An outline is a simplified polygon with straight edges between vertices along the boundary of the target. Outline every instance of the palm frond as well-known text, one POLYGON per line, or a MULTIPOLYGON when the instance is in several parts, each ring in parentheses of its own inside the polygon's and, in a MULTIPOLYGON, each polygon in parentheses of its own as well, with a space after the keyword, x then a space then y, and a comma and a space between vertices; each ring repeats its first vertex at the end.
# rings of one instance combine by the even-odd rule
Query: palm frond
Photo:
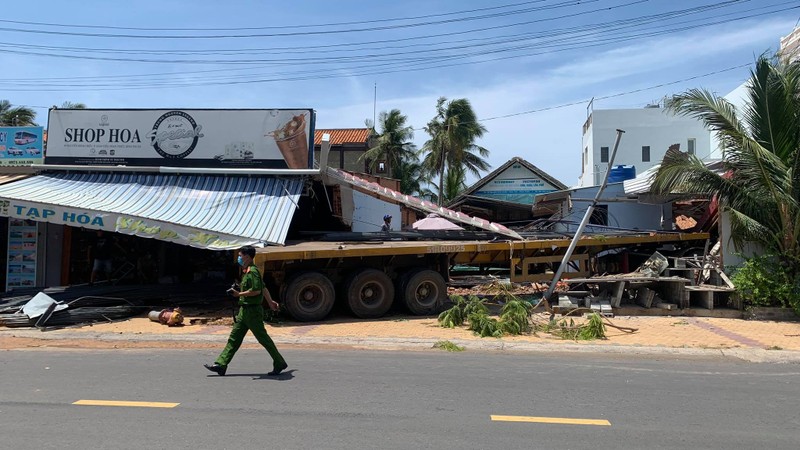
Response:
POLYGON ((716 133, 725 150, 733 148, 747 136, 747 132, 740 121, 735 108, 730 102, 704 89, 690 89, 684 93, 675 96, 666 102, 667 109, 677 114, 695 118, 704 123, 711 131, 716 133))

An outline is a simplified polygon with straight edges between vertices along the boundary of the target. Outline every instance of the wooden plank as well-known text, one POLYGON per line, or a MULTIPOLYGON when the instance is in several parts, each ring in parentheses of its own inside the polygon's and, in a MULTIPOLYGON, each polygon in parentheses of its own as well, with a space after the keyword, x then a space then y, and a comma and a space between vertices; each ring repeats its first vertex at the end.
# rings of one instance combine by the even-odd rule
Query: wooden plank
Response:
POLYGON ((723 271, 718 269, 717 272, 718 273, 720 277, 726 285, 728 287, 732 289, 736 289, 734 285, 730 279, 723 271))
POLYGON ((646 308, 651 308, 653 300, 655 293, 652 289, 646 288, 640 288, 637 292, 636 303, 646 308))
POLYGON ((626 283, 627 282, 621 281, 615 283, 613 287, 611 299, 611 303, 612 307, 619 308, 621 304, 621 300, 626 283))
POLYGON ((615 275, 609 276, 602 276, 586 278, 576 278, 568 280, 564 280, 568 283, 612 283, 621 281, 630 282, 658 282, 684 284, 689 283, 688 279, 681 277, 651 277, 637 276, 615 275))
POLYGON ((719 286, 711 285, 703 284, 705 285, 693 286, 686 286, 685 289, 692 292, 734 292, 735 289, 724 286, 719 286))

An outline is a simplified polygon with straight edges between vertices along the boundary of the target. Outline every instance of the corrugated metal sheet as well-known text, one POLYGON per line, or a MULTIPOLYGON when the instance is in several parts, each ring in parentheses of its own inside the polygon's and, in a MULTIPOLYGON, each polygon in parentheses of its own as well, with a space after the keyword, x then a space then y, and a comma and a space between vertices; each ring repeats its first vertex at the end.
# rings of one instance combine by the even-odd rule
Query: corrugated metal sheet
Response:
POLYGON ((0 173, 0 185, 4 184, 21 179, 27 177, 31 176, 31 174, 8 173, 0 173))
POLYGON ((137 174, 125 173, 48 173, 0 186, 0 198, 11 201, 6 215, 56 223, 66 223, 67 214, 88 214, 101 213, 103 222, 80 224, 88 228, 98 228, 205 248, 218 249, 233 249, 242 245, 283 244, 303 186, 303 179, 298 177, 286 178, 251 176, 137 174), (29 208, 40 207, 39 214, 46 217, 31 217, 29 208), (49 208, 55 213, 47 215, 42 214, 41 208, 49 208), (16 208, 15 203, 26 207, 16 208))
POLYGON ((374 193, 383 198, 392 201, 401 203, 411 208, 429 213, 434 213, 449 220, 517 239, 523 238, 514 231, 502 225, 454 211, 415 197, 387 188, 376 183, 365 180, 342 170, 328 167, 326 175, 337 181, 374 193))
MULTIPOLYGON (((625 180, 623 183, 625 195, 639 195, 649 193, 653 183, 655 176, 660 168, 660 164, 658 164, 646 170, 633 179, 625 180)), ((722 175, 725 171, 723 161, 719 160, 711 160, 703 162, 708 169, 720 175, 722 175)))
POLYGON ((659 164, 646 170, 634 178, 623 181, 624 190, 625 194, 631 195, 636 194, 643 194, 649 192, 654 177, 661 165, 659 164))

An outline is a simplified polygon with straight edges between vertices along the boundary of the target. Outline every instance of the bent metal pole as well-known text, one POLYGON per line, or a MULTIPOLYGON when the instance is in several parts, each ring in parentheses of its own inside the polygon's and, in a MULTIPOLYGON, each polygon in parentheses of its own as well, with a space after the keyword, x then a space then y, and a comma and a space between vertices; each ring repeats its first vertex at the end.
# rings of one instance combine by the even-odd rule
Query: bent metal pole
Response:
POLYGON ((588 207, 584 216, 557 270, 550 285, 543 298, 546 303, 553 293, 557 283, 560 279, 570 259, 579 239, 582 235, 584 229, 592 215, 593 211, 601 196, 607 184, 610 170, 613 165, 616 153, 624 130, 616 129, 617 133, 615 143, 609 159, 608 166, 602 183, 599 188, 595 197, 588 207))

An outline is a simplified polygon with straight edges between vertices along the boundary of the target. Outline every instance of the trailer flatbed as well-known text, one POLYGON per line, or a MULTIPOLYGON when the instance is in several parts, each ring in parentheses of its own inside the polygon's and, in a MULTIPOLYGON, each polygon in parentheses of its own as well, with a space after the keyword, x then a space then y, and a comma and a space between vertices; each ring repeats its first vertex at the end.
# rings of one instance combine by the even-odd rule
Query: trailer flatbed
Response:
MULTIPOLYGON (((304 260, 327 258, 338 258, 401 255, 436 254, 457 254, 462 260, 464 252, 468 254, 511 250, 515 251, 548 249, 552 251, 552 247, 567 249, 572 239, 553 239, 504 240, 486 241, 351 241, 328 242, 322 241, 289 242, 284 246, 273 246, 257 249, 255 260, 257 265, 267 261, 304 260)), ((704 240, 709 237, 708 233, 644 233, 609 236, 588 236, 579 240, 576 247, 615 247, 640 244, 669 243, 704 240)))
MULTIPOLYGON (((457 265, 509 268, 512 282, 531 282, 550 281, 555 268, 560 263, 571 240, 567 238, 468 241, 464 240, 391 240, 390 234, 386 240, 288 242, 286 246, 258 248, 254 263, 261 269, 269 289, 277 294, 291 315, 300 320, 320 320, 328 314, 337 298, 345 301, 356 316, 365 318, 381 316, 387 312, 396 297, 402 300, 413 314, 434 314, 446 299, 450 267, 457 265)), ((688 245, 708 239, 708 233, 639 232, 605 236, 591 235, 580 239, 570 260, 570 269, 564 273, 563 278, 587 277, 591 275, 590 260, 604 250, 632 247, 645 251, 665 244, 688 245)))

